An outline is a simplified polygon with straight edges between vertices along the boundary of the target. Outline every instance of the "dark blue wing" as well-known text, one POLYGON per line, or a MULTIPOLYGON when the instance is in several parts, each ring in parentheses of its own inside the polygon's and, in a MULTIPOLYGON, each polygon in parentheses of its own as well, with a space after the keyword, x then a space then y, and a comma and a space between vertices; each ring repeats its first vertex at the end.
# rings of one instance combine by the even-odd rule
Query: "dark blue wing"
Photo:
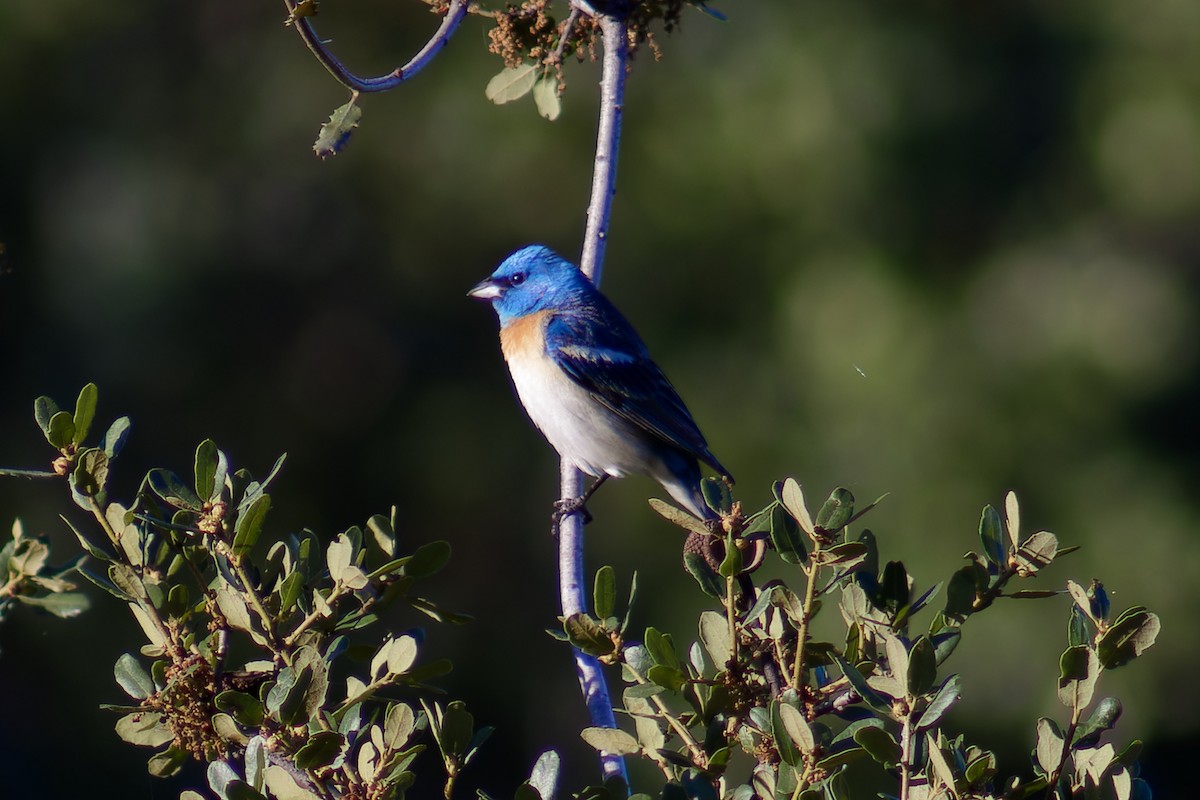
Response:
POLYGON ((549 355, 567 375, 615 413, 655 437, 709 464, 726 477, 729 473, 710 452, 706 441, 679 395, 659 368, 649 357, 646 347, 630 324, 603 296, 596 294, 595 303, 586 308, 574 307, 570 313, 553 316, 546 328, 546 345, 549 355))

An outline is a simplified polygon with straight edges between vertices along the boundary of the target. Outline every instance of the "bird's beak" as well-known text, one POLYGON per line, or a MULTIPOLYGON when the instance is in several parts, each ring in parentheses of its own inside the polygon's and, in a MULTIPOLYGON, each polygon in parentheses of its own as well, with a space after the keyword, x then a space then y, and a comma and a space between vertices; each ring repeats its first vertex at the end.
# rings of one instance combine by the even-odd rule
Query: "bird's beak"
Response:
POLYGON ((485 300, 492 300, 500 297, 503 293, 501 285, 489 278, 478 284, 467 293, 468 296, 485 300))

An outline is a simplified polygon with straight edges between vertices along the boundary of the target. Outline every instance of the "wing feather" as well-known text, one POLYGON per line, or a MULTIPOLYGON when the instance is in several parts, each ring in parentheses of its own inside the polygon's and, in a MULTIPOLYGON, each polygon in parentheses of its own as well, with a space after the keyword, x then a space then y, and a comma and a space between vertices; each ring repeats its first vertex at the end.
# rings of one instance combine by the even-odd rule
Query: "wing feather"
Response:
POLYGON ((611 304, 605 301, 593 309, 554 316, 546 327, 546 345, 549 355, 565 373, 611 411, 662 441, 710 465, 726 477, 730 474, 716 459, 682 399, 661 370, 650 358, 645 346, 632 327, 611 304))

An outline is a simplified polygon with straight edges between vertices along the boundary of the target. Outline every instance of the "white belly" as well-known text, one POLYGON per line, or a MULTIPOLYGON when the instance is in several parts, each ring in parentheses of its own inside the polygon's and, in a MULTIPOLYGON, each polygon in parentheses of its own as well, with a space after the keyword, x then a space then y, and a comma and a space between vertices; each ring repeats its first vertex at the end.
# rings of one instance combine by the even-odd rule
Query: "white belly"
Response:
POLYGON ((519 397, 530 418, 561 456, 571 461, 582 471, 593 476, 608 475, 618 478, 631 473, 646 473, 648 455, 632 426, 598 403, 588 392, 573 381, 547 357, 522 357, 514 354, 509 359, 509 368, 519 397))

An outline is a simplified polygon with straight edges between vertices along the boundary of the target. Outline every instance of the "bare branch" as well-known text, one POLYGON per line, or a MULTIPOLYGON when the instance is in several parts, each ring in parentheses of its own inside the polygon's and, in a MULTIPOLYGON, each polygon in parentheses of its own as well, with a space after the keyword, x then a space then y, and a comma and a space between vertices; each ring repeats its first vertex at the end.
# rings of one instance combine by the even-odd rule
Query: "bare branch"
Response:
MULTIPOLYGON (((580 266, 582 270, 595 284, 599 284, 614 194, 626 71, 627 45, 627 27, 623 19, 600 14, 599 21, 604 45, 600 109, 592 188, 580 266)), ((581 513, 565 515, 559 526, 559 559, 561 607, 564 616, 587 611, 587 598, 584 580, 583 526, 581 513)), ((596 659, 577 650, 575 654, 581 688, 593 725, 614 728, 616 724, 610 696, 599 664, 596 659)), ((562 499, 573 499, 582 496, 583 476, 571 463, 564 460, 560 469, 562 499)), ((624 760, 621 756, 601 753, 601 767, 605 778, 619 776, 628 781, 624 760)), ((572 20, 576 11, 596 14, 583 0, 573 0, 572 20)))
POLYGON ((581 269, 597 286, 600 282, 613 198, 615 194, 617 159, 621 130, 626 73, 627 47, 627 26, 624 20, 605 15, 599 17, 604 49, 601 89, 601 106, 592 189, 587 215, 587 224, 580 264, 581 269))
POLYGON ((467 13, 468 0, 452 0, 438 29, 421 50, 406 64, 385 75, 374 77, 360 77, 348 70, 327 48, 325 42, 320 39, 308 15, 297 14, 297 0, 283 0, 289 12, 289 19, 311 52, 339 82, 354 92, 379 92, 393 89, 423 69, 448 42, 467 13))

